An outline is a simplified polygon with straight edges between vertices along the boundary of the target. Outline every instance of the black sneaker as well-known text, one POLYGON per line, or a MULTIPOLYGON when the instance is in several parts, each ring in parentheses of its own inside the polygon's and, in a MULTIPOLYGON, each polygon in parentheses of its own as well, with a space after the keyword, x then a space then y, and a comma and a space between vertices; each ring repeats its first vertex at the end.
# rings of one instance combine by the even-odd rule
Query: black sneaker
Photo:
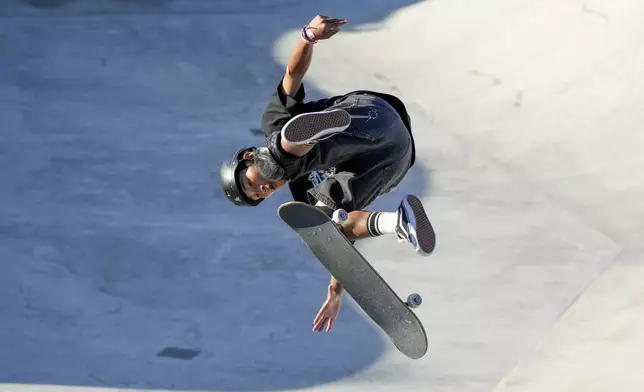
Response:
POLYGON ((351 116, 347 111, 340 109, 332 109, 326 111, 306 113, 299 114, 287 122, 282 129, 281 134, 282 138, 287 142, 295 144, 313 144, 318 141, 323 140, 347 129, 351 123, 351 116))
POLYGON ((436 240, 435 233, 420 200, 416 196, 408 195, 402 200, 398 209, 398 223, 396 227, 396 233, 400 242, 409 241, 414 247, 416 252, 423 256, 428 256, 434 251, 436 240))

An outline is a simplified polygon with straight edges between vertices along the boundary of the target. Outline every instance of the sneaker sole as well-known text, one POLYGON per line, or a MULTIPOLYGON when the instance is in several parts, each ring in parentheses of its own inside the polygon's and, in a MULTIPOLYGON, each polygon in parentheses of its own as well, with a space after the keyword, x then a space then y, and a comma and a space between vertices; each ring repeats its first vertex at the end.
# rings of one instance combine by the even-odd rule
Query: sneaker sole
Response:
POLYGON ((295 144, 307 144, 325 137, 344 131, 351 123, 351 117, 349 113, 341 109, 336 109, 327 111, 308 113, 304 113, 294 117, 286 123, 282 130, 282 138, 287 142, 295 144))
POLYGON ((428 255, 432 253, 435 247, 436 239, 434 230, 426 214, 421 201, 416 196, 410 195, 406 197, 405 201, 409 206, 414 216, 410 218, 410 225, 414 228, 415 226, 415 234, 417 245, 417 252, 423 255, 428 255))

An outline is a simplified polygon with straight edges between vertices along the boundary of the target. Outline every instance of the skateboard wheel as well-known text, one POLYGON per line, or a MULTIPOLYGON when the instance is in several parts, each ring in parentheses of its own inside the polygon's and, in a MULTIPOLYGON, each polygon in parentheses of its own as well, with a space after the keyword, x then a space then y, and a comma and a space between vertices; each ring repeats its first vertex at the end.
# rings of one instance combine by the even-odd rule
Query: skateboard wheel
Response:
POLYGON ((411 294, 407 297, 407 305, 411 308, 415 308, 419 307, 422 303, 422 298, 419 294, 415 293, 411 294))
POLYGON ((332 219, 336 224, 340 224, 343 223, 348 220, 348 213, 343 209, 338 209, 333 212, 332 219))

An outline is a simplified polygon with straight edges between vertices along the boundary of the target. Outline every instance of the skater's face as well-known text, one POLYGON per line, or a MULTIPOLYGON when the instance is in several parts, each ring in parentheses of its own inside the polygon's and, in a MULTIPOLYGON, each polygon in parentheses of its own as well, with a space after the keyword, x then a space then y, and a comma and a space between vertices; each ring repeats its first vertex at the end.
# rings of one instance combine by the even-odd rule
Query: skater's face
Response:
MULTIPOLYGON (((286 183, 286 181, 271 181, 262 177, 255 165, 251 164, 241 172, 241 183, 244 191, 249 198, 253 200, 265 199, 269 197, 286 183)), ((252 159, 252 152, 249 152, 246 159, 252 159)))

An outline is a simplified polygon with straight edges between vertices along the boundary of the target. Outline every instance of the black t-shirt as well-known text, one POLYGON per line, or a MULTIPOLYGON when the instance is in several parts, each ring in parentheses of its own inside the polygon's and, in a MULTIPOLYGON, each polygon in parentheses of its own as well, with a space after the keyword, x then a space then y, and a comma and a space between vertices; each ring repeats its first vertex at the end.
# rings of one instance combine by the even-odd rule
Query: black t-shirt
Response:
MULTIPOLYGON (((344 95, 340 95, 313 101, 304 102, 305 94, 304 82, 293 97, 287 95, 282 88, 281 79, 262 116, 261 124, 263 132, 267 136, 275 132, 281 132, 283 126, 293 117, 302 113, 322 111, 328 108, 352 95, 359 94, 367 94, 377 96, 385 100, 397 111, 406 127, 409 131, 412 143, 412 156, 410 166, 415 162, 415 148, 411 129, 410 118, 402 101, 393 95, 366 90, 357 90, 344 95)), ((313 172, 307 176, 303 176, 288 183, 294 200, 308 203, 307 191, 333 173, 327 172, 313 172)))

